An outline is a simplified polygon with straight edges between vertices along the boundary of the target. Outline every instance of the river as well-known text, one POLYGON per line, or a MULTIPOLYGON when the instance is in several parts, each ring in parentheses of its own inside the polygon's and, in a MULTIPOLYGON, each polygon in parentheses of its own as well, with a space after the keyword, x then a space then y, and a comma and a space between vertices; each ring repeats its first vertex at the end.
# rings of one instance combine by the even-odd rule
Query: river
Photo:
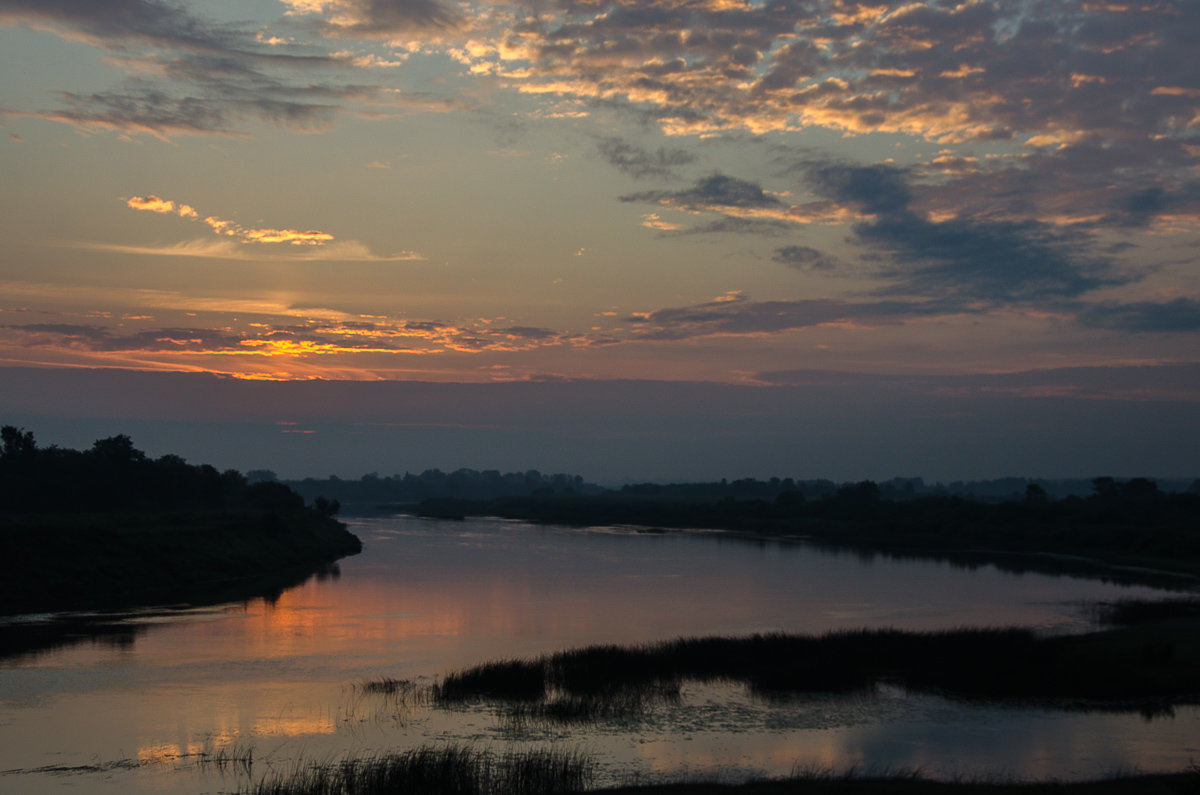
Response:
POLYGON ((363 554, 340 561, 340 574, 317 577, 272 599, 191 609, 149 610, 106 619, 120 630, 0 660, 0 790, 13 794, 63 791, 229 793, 264 775, 322 760, 430 745, 458 744, 500 750, 550 746, 583 752, 597 760, 597 784, 699 777, 733 780, 805 769, 922 770, 925 775, 1079 779, 1130 771, 1175 772, 1200 759, 1200 709, 1186 706, 1150 719, 1134 713, 1084 713, 1037 707, 972 705, 886 686, 851 696, 818 696, 764 704, 736 687, 686 685, 681 704, 656 708, 638 722, 564 727, 514 726, 485 705, 456 711, 406 705, 362 691, 361 683, 387 676, 429 685, 446 672, 488 660, 530 656, 593 643, 639 643, 694 635, 805 632, 883 626, 917 630, 1018 624, 1049 633, 1088 630, 1087 603, 1124 598, 1162 598, 1163 590, 1083 579, 822 550, 801 543, 749 542, 714 533, 644 533, 622 528, 576 529, 485 519, 453 522, 399 516, 347 520, 366 545, 363 554))

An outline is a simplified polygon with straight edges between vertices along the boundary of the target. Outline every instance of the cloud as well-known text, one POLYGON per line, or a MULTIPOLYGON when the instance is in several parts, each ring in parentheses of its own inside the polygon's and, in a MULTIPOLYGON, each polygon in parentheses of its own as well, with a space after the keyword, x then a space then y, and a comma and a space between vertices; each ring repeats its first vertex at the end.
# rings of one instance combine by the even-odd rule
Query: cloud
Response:
POLYGON ((550 330, 531 327, 488 328, 487 324, 456 325, 437 322, 388 319, 365 322, 350 318, 308 319, 300 323, 282 323, 268 315, 258 315, 255 320, 215 329, 206 327, 154 327, 137 330, 121 327, 67 323, 12 324, 0 326, 0 347, 34 350, 72 356, 75 361, 98 363, 111 361, 163 369, 189 370, 199 366, 208 371, 251 377, 278 372, 278 361, 298 363, 352 357, 401 358, 451 352, 471 353, 524 351, 565 342, 562 335, 550 330))
POLYGON ((891 165, 857 165, 820 161, 804 167, 808 184, 819 194, 868 217, 853 226, 856 241, 887 255, 892 263, 882 274, 892 283, 881 292, 980 300, 997 303, 1076 297, 1100 287, 1129 283, 1132 277, 1117 273, 1110 262, 1092 252, 1091 240, 1081 232, 1061 229, 1038 221, 1000 221, 963 215, 935 221, 915 210, 907 172, 891 165))
POLYGON ((325 15, 326 21, 321 30, 327 35, 352 36, 371 38, 390 38, 427 29, 452 29, 463 23, 459 11, 447 8, 435 0, 282 0, 289 8, 292 15, 325 15))
POLYGON ((1158 302, 1135 302, 1127 303, 1105 302, 1084 308, 1079 315, 1080 322, 1086 326, 1130 332, 1200 332, 1200 301, 1189 298, 1179 298, 1170 301, 1158 302))
POLYGON ((23 334, 25 345, 61 347, 101 352, 131 351, 160 352, 187 352, 225 350, 237 347, 243 338, 220 330, 201 328, 163 328, 123 334, 114 333, 111 329, 92 325, 48 323, 38 324, 7 325, 3 328, 23 334))
POLYGON ((202 221, 224 240, 217 241, 190 241, 164 246, 135 246, 104 244, 80 244, 80 246, 96 250, 153 255, 255 260, 263 258, 260 253, 248 254, 238 250, 241 246, 231 245, 232 240, 242 244, 281 244, 313 250, 318 248, 321 252, 314 256, 289 256, 284 259, 313 259, 337 261, 399 261, 424 259, 421 255, 409 250, 388 256, 375 255, 358 241, 336 241, 333 235, 324 231, 266 227, 258 228, 246 227, 234 221, 214 216, 201 217, 195 209, 188 205, 149 195, 144 197, 134 196, 125 202, 130 208, 164 214, 175 214, 191 220, 202 221))
POLYGON ((876 301, 854 302, 830 299, 755 301, 740 293, 733 293, 705 303, 684 307, 669 307, 631 316, 628 320, 634 327, 634 339, 649 340, 675 340, 711 336, 758 336, 830 325, 863 326, 898 323, 910 319, 950 313, 957 310, 942 303, 915 301, 876 301))
POLYGON ((783 203, 777 198, 766 193, 762 187, 754 183, 717 173, 698 181, 694 187, 685 190, 673 191, 660 190, 643 192, 621 196, 620 202, 648 202, 695 212, 710 211, 725 211, 737 209, 771 208, 782 207, 783 203))
POLYGON ((682 148, 659 148, 653 152, 615 137, 600 139, 598 146, 600 153, 610 165, 635 178, 658 177, 674 177, 678 167, 695 162, 697 156, 682 148))
POLYGON ((63 244, 70 247, 103 252, 156 256, 201 258, 251 262, 276 261, 381 262, 419 261, 426 259, 420 253, 406 250, 387 255, 375 254, 359 241, 335 241, 318 245, 262 248, 249 246, 229 239, 199 239, 164 245, 141 246, 90 242, 63 244))
POLYGON ((195 209, 185 204, 176 205, 173 201, 165 200, 153 195, 143 197, 133 197, 127 200, 127 206, 133 209, 166 214, 176 214, 184 218, 197 218, 198 214, 195 209))
POLYGON ((151 0, 0 0, 0 24, 23 23, 35 28, 106 46, 116 47, 118 42, 136 43, 201 52, 227 52, 239 50, 253 41, 246 34, 205 21, 190 14, 184 6, 151 0))
MULTIPOLYGON (((280 229, 272 228, 247 228, 235 222, 214 216, 207 216, 202 219, 216 234, 230 237, 245 243, 285 243, 293 245, 319 246, 334 240, 334 236, 328 233, 315 230, 280 229)), ((145 197, 133 197, 127 200, 127 206, 139 210, 146 210, 158 213, 177 213, 182 217, 199 220, 200 216, 192 207, 150 195, 145 197)))
POLYGON ((776 249, 772 257, 774 261, 799 270, 829 270, 836 267, 836 260, 816 249, 805 246, 790 245, 776 249))
POLYGON ((125 70, 130 75, 118 89, 86 93, 59 91, 60 108, 36 110, 6 108, 5 115, 29 116, 73 125, 83 130, 109 130, 129 134, 148 134, 163 139, 185 134, 243 134, 247 123, 264 122, 304 133, 326 130, 341 112, 379 115, 377 106, 417 110, 434 108, 438 101, 411 97, 381 86, 325 83, 297 78, 297 70, 325 70, 334 75, 378 64, 343 52, 330 53, 291 39, 267 36, 247 23, 217 23, 191 13, 186 5, 150 0, 45 0, 0 0, 0 25, 25 25, 104 49, 110 54, 108 62, 125 70))

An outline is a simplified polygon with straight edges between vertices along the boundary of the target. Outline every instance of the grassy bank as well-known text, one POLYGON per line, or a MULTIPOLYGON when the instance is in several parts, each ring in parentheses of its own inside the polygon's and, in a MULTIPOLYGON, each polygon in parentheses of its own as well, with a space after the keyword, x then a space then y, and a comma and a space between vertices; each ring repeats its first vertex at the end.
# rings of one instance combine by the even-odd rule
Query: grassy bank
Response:
POLYGON ((0 579, 0 614, 65 610, 82 610, 174 603, 211 603, 285 586, 346 555, 361 551, 360 541, 335 520, 307 510, 283 515, 267 512, 235 513, 191 511, 174 513, 156 512, 0 514, 0 558, 9 568, 0 579))
POLYGON ((1170 617, 1081 635, 1043 638, 1023 629, 976 629, 921 633, 890 630, 865 630, 814 636, 774 634, 737 638, 716 637, 690 638, 636 647, 592 646, 533 659, 494 662, 446 675, 434 688, 434 702, 449 705, 474 699, 504 702, 514 716, 574 721, 636 715, 647 705, 677 699, 683 682, 728 681, 769 699, 810 692, 846 692, 868 688, 878 681, 889 681, 911 689, 973 699, 1039 700, 1082 708, 1141 711, 1150 714, 1184 703, 1200 703, 1200 618, 1187 612, 1195 610, 1195 602, 1183 602, 1170 617))

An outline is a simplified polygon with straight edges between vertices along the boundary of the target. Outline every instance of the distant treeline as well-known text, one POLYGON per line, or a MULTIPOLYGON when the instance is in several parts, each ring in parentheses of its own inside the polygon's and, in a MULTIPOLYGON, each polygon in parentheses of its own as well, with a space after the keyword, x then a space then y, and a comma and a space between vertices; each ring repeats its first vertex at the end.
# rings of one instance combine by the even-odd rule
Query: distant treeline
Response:
MULTIPOLYGON (((544 474, 536 470, 502 473, 496 470, 478 471, 465 468, 446 473, 438 469, 428 469, 418 474, 407 473, 381 477, 372 472, 357 480, 347 480, 336 477, 282 481, 288 486, 309 499, 321 495, 348 504, 410 504, 434 497, 452 497, 468 499, 490 499, 507 496, 540 496, 597 494, 605 491, 602 487, 584 482, 582 476, 565 474, 544 474)), ((270 470, 253 470, 246 474, 252 481, 273 482, 278 478, 270 470)))
MULTIPOLYGON (((536 470, 502 473, 497 470, 480 471, 464 468, 449 473, 436 469, 386 476, 371 472, 356 480, 336 477, 281 481, 308 499, 324 496, 357 508, 415 503, 432 498, 487 500, 505 497, 600 496, 613 499, 685 502, 713 502, 727 499, 772 501, 784 494, 798 494, 808 501, 833 497, 840 489, 858 486, 825 479, 756 478, 684 483, 634 483, 612 488, 585 481, 579 474, 544 474, 536 470)), ((1089 496, 1094 488, 1094 479, 1043 479, 1012 477, 988 480, 928 483, 921 477, 899 477, 872 483, 880 500, 904 501, 930 497, 956 497, 987 502, 1000 502, 1022 499, 1032 485, 1051 499, 1089 496)), ((1150 480, 1164 492, 1200 491, 1200 480, 1150 480)), ((278 478, 271 470, 252 470, 246 474, 251 482, 276 482, 278 478)))
POLYGON ((312 510, 327 517, 339 509, 334 500, 315 498, 313 509, 306 509, 304 498, 280 482, 253 482, 234 469, 221 472, 209 465, 191 465, 177 455, 166 455, 153 459, 134 447, 128 435, 118 435, 96 441, 89 450, 80 451, 52 446, 39 449, 32 432, 12 426, 0 427, 0 512, 11 513, 67 512, 242 511, 294 514, 312 510))
POLYGON ((1152 480, 1136 478, 1124 481, 1106 477, 1094 479, 1090 496, 1052 500, 1040 486, 1030 483, 1021 497, 998 502, 951 496, 925 496, 889 501, 877 484, 869 481, 845 485, 812 500, 800 489, 781 491, 772 499, 664 499, 659 493, 637 499, 622 491, 598 495, 510 497, 479 501, 442 498, 423 501, 416 510, 422 515, 450 518, 485 515, 552 523, 588 526, 625 525, 666 528, 710 528, 776 536, 803 536, 824 543, 888 551, 939 552, 973 550, 1094 556, 1121 563, 1152 562, 1200 573, 1200 493, 1163 492, 1152 480))

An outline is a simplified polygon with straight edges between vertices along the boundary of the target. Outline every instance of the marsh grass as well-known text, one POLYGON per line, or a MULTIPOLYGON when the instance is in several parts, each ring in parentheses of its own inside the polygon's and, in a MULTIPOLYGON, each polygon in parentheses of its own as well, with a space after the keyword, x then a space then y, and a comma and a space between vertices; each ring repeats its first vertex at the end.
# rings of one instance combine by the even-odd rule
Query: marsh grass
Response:
POLYGON ((241 773, 249 777, 253 772, 253 746, 236 744, 227 747, 223 747, 211 753, 200 754, 196 762, 196 766, 201 769, 214 769, 224 774, 231 771, 241 773))
POLYGON ((426 748, 365 758, 306 764, 290 774, 265 778, 238 793, 242 795, 373 795, 385 793, 419 793, 433 795, 546 795, 581 792, 589 785, 594 770, 591 760, 579 753, 546 750, 500 753, 454 746, 426 748))
POLYGON ((682 702, 680 683, 676 683, 672 686, 645 685, 614 688, 603 693, 559 693, 550 698, 537 702, 521 702, 510 704, 503 714, 508 721, 517 727, 531 720, 556 724, 588 723, 597 721, 618 722, 634 721, 645 716, 649 710, 659 705, 676 705, 682 702))
POLYGON ((448 674, 431 689, 435 703, 445 706, 485 698, 513 701, 538 701, 546 696, 547 658, 529 660, 518 659, 490 662, 448 674))
POLYGON ((655 705, 678 702, 683 682, 728 682, 743 685, 754 695, 771 701, 811 693, 844 693, 869 690, 882 681, 959 698, 1039 700, 1074 708, 1141 712, 1150 716, 1169 715, 1172 704, 1200 702, 1200 618, 1189 617, 1174 621, 1148 621, 1135 626, 1076 636, 1042 638, 1026 629, 966 629, 936 632, 907 632, 885 629, 835 632, 819 636, 772 634, 736 638, 722 637, 684 638, 669 642, 632 647, 592 646, 532 659, 488 663, 447 675, 431 692, 435 706, 452 706, 474 700, 504 702, 509 719, 572 722, 634 719, 655 705))

